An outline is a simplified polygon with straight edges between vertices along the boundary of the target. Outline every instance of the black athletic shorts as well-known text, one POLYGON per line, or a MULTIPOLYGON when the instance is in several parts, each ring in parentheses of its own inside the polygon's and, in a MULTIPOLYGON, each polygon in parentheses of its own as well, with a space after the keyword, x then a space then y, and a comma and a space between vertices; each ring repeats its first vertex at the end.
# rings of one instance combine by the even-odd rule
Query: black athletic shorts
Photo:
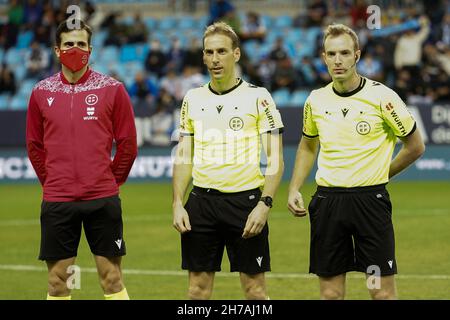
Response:
POLYGON ((333 276, 352 271, 358 271, 373 275, 375 270, 379 270, 381 276, 391 275, 397 273, 394 232, 392 221, 392 208, 389 195, 384 184, 375 186, 348 188, 331 188, 319 186, 308 207, 311 225, 310 264, 309 271, 323 277, 333 276))
POLYGON ((248 239, 243 239, 242 236, 248 216, 259 201, 261 194, 260 189, 256 189, 234 193, 222 193, 216 190, 194 187, 190 194, 185 207, 189 215, 191 231, 181 235, 182 259, 182 269, 197 272, 213 272, 220 271, 224 249, 226 246, 231 272, 240 272, 248 274, 255 274, 270 271, 270 261, 268 236, 269 232, 267 223, 260 234, 248 239))
POLYGON ((86 201, 62 202, 51 202, 43 201, 41 207, 41 244, 39 258, 41 260, 59 260, 77 256, 77 251, 81 235, 82 225, 89 245, 92 253, 99 256, 110 257, 122 256, 126 254, 126 250, 125 243, 123 239, 123 228, 121 204, 120 197, 116 196, 86 201))

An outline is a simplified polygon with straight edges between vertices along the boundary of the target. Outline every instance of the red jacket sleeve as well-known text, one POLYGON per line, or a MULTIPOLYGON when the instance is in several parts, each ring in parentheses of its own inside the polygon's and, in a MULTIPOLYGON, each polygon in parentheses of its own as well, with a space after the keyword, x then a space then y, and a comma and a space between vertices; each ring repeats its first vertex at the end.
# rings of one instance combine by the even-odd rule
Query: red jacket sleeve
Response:
POLYGON ((123 184, 127 178, 137 154, 137 150, 136 131, 133 108, 129 96, 122 84, 117 88, 113 110, 113 126, 114 138, 116 142, 116 152, 112 164, 112 170, 118 185, 123 184))
POLYGON ((30 97, 27 114, 26 133, 26 144, 27 148, 28 156, 41 184, 43 185, 45 181, 46 177, 45 158, 46 157, 44 148, 43 137, 44 133, 43 126, 43 118, 36 100, 34 90, 30 97))

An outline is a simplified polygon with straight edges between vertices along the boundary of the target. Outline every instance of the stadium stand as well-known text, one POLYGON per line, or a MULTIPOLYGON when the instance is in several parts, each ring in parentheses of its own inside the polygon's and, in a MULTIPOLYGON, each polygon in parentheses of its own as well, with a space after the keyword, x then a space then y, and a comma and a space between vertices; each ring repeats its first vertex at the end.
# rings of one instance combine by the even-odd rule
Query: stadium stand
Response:
MULTIPOLYGON (((362 46, 362 60, 367 52, 377 64, 382 66, 381 80, 394 89, 407 101, 422 96, 424 101, 438 102, 450 100, 449 81, 450 24, 450 9, 448 4, 439 6, 432 11, 423 4, 409 1, 374 1, 383 8, 383 29, 372 32, 360 23, 352 1, 279 1, 261 0, 256 7, 254 1, 228 1, 237 13, 231 22, 242 35, 249 11, 255 12, 264 31, 263 37, 256 39, 242 39, 243 58, 240 63, 243 78, 258 85, 263 85, 272 91, 275 100, 280 107, 302 107, 309 91, 331 81, 320 58, 321 29, 330 22, 344 22, 357 29, 362 46), (409 30, 418 31, 418 19, 427 13, 430 24, 430 31, 420 47, 427 47, 419 62, 421 74, 414 74, 416 69, 408 68, 396 69, 393 60, 398 40, 409 30), (288 89, 274 86, 274 77, 283 59, 289 59, 295 74, 295 84, 288 89), (326 14, 313 19, 312 11, 318 8, 325 10, 326 14), (275 44, 279 38, 282 42, 282 48, 276 49, 275 44)), ((144 72, 146 76, 151 77, 158 88, 167 72, 176 64, 177 78, 182 79, 185 61, 192 38, 201 40, 204 28, 210 19, 208 1, 135 1, 101 0, 103 1, 82 2, 83 18, 95 28, 92 43, 94 49, 90 60, 96 70, 113 75, 124 82, 129 91, 137 72, 144 72), (145 62, 151 52, 150 43, 155 39, 159 40, 164 55, 168 57, 176 41, 182 46, 175 51, 176 60, 164 65, 159 75, 146 71, 145 62), (134 11, 117 11, 119 5, 129 4, 134 11), (148 5, 166 9, 165 13, 148 10, 148 5), (199 11, 191 12, 187 3, 194 4, 199 11)), ((46 72, 46 76, 57 72, 59 67, 49 43, 50 35, 59 22, 68 16, 58 1, 37 1, 36 6, 0 0, 0 11, 5 13, 0 20, 0 61, 13 71, 17 89, 14 94, 5 94, 0 87, 0 110, 25 110, 32 85, 41 79, 27 79, 24 58, 33 40, 39 41, 42 47, 51 57, 51 62, 46 72), (40 18, 30 22, 30 12, 38 13, 40 18)), ((193 67, 193 74, 201 73, 207 80, 206 70, 199 65, 193 67)), ((148 107, 152 112, 157 109, 157 96, 148 107)), ((183 94, 179 93, 174 96, 178 103, 183 94)))

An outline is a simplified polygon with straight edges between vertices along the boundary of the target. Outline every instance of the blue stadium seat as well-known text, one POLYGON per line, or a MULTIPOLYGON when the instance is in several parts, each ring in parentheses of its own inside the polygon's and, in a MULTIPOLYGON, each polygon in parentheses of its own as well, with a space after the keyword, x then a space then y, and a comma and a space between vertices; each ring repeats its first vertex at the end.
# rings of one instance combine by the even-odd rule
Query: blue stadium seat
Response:
POLYGON ((308 41, 303 41, 301 42, 296 42, 295 45, 295 59, 299 59, 300 60, 305 56, 313 57, 315 48, 315 44, 308 41))
POLYGON ((292 17, 287 15, 280 15, 282 16, 275 17, 273 27, 280 29, 284 29, 289 28, 292 26, 292 17))
POLYGON ((157 26, 157 22, 154 18, 150 17, 145 17, 143 20, 148 30, 151 32, 155 30, 157 26))
POLYGON ((105 48, 104 46, 101 52, 100 59, 105 63, 117 63, 119 60, 119 50, 117 47, 113 46, 106 46, 105 48))
POLYGON ((23 81, 19 89, 18 94, 22 95, 23 96, 29 96, 31 93, 33 88, 37 82, 37 80, 35 79, 28 79, 24 81, 23 81))
POLYGON ((276 29, 272 29, 267 32, 267 33, 265 41, 266 42, 269 44, 271 44, 275 43, 276 39, 280 37, 284 38, 285 37, 285 33, 281 30, 276 29))
POLYGON ((20 64, 23 64, 24 58, 24 50, 22 49, 18 49, 14 47, 10 48, 9 48, 5 56, 5 61, 8 65, 13 66, 20 64))
POLYGON ((25 78, 27 71, 25 64, 23 63, 24 64, 19 64, 14 66, 13 70, 15 77, 16 82, 20 82, 25 78))
POLYGON ((134 16, 126 16, 122 18, 121 18, 119 22, 124 24, 128 26, 132 25, 133 24, 135 19, 134 20, 134 16))
POLYGON ((10 96, 7 94, 1 94, 0 97, 0 110, 5 110, 9 108, 9 106, 10 96))
POLYGON ((92 64, 92 68, 96 71, 105 74, 109 74, 109 68, 107 62, 106 64, 104 63, 100 60, 97 61, 96 61, 92 64))
POLYGON ((302 29, 298 28, 295 28, 291 29, 287 32, 286 39, 288 41, 298 42, 305 41, 306 37, 307 39, 306 32, 302 29))
POLYGON ((265 15, 261 15, 260 18, 263 22, 263 24, 266 28, 267 30, 271 28, 273 24, 273 18, 271 16, 265 15))
POLYGON ((277 106, 278 107, 282 108, 283 107, 289 106, 291 104, 290 99, 290 93, 288 89, 279 89, 274 92, 273 92, 272 96, 277 106))
POLYGON ((311 27, 306 30, 306 36, 308 40, 308 41, 312 42, 316 42, 315 41, 320 34, 321 36, 322 30, 319 28, 321 27, 311 27))
POLYGON ((34 37, 34 35, 32 31, 27 31, 25 32, 20 32, 17 39, 17 43, 16 48, 20 49, 29 48, 30 45, 34 37))
POLYGON ((132 44, 125 44, 127 45, 123 45, 120 49, 120 62, 125 63, 125 62, 134 61, 138 61, 139 59, 137 54, 137 50, 136 45, 132 44))
POLYGON ((93 34, 92 39, 91 41, 94 48, 98 48, 102 47, 106 38, 108 34, 108 32, 104 30, 99 30, 93 34))
POLYGON ((143 71, 144 69, 144 62, 143 60, 141 61, 136 61, 130 62, 126 64, 127 66, 128 71, 134 76, 138 71, 143 71))
POLYGON ((12 99, 10 103, 10 109, 13 110, 26 110, 28 105, 28 101, 27 97, 19 94, 16 94, 12 99))
POLYGON ((206 28, 209 18, 208 16, 203 16, 199 18, 198 17, 197 23, 197 27, 202 33, 203 34, 205 28, 206 28))
POLYGON ((303 107, 304 104, 309 94, 309 91, 303 90, 296 90, 291 96, 291 98, 290 105, 294 107, 303 107))
POLYGON ((176 28, 176 22, 177 22, 175 18, 170 16, 168 17, 164 17, 159 20, 158 27, 159 30, 171 30, 175 28, 176 28))
POLYGON ((187 29, 194 29, 196 24, 196 23, 193 17, 187 16, 182 16, 181 18, 180 16, 178 23, 178 27, 179 31, 184 31, 187 29))
POLYGON ((147 56, 150 49, 148 43, 144 43, 146 44, 137 44, 136 47, 136 53, 138 61, 142 61, 143 62, 147 56))

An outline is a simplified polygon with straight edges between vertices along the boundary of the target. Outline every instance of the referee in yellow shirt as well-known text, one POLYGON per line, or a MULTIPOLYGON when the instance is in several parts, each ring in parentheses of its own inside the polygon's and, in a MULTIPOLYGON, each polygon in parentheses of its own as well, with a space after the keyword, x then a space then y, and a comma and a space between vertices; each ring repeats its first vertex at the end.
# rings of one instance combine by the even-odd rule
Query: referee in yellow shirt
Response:
POLYGON ((232 272, 240 272, 241 284, 247 299, 268 299, 264 274, 270 270, 270 261, 267 218, 283 173, 282 138, 281 132, 283 127, 280 115, 269 92, 236 77, 235 66, 240 57, 239 40, 232 28, 221 21, 208 27, 204 34, 203 60, 209 71, 211 80, 207 85, 188 91, 183 100, 180 117, 180 137, 173 172, 173 225, 181 234, 182 268, 189 271, 189 289, 188 294, 190 299, 210 299, 212 292, 215 272, 220 271, 224 249, 226 246, 232 272), (261 145, 267 157, 267 167, 264 176, 260 169, 261 145), (182 203, 192 176, 194 186, 184 207, 182 203))
POLYGON ((289 188, 288 209, 296 216, 306 216, 306 211, 300 191, 311 170, 320 146, 316 176, 317 190, 308 206, 311 228, 310 259, 310 272, 319 275, 321 299, 344 299, 346 274, 350 271, 364 272, 367 276, 378 275, 378 285, 368 288, 372 299, 397 299, 394 276, 397 272, 393 226, 391 218, 392 208, 388 192, 385 187, 389 179, 406 168, 423 154, 425 147, 415 121, 403 102, 396 93, 382 84, 358 75, 355 67, 361 54, 356 33, 345 25, 329 25, 325 32, 323 57, 333 81, 325 87, 312 91, 305 103, 304 111, 303 135, 298 148, 294 171, 289 188), (391 161, 397 137, 404 145, 395 158, 391 161))

